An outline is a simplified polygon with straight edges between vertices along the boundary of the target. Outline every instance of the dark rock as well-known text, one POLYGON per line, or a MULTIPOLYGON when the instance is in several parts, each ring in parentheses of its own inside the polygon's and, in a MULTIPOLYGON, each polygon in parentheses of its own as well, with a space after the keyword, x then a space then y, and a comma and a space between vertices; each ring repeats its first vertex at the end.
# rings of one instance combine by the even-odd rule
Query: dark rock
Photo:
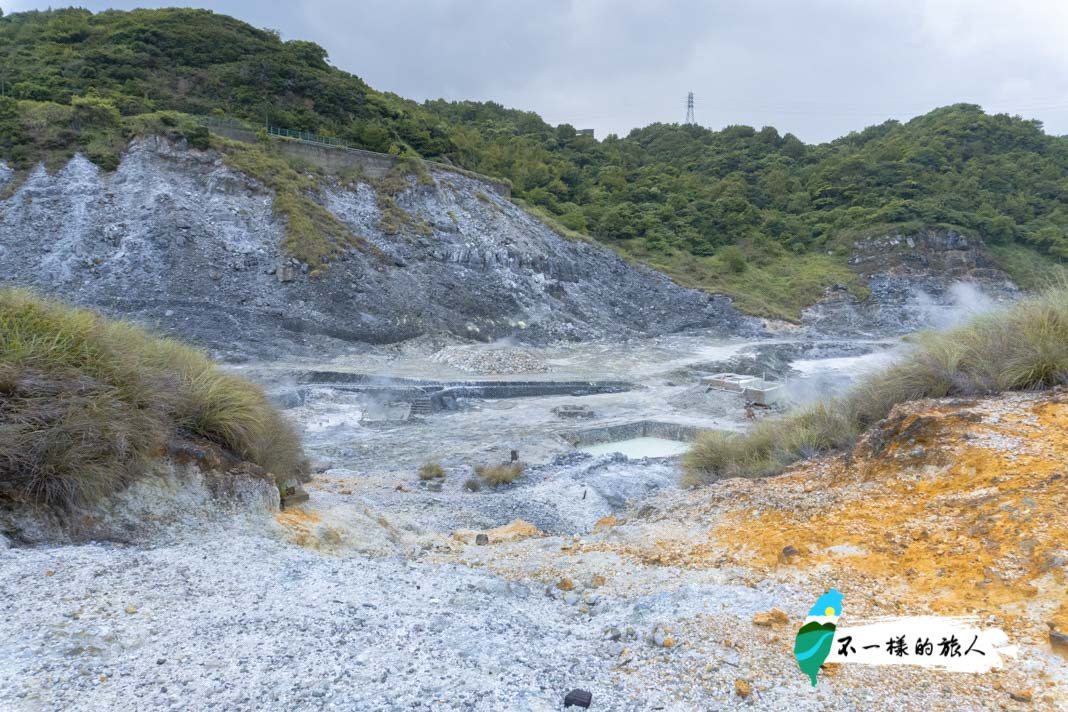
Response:
POLYGON ((475 544, 480 546, 489 545, 489 539, 488 535, 483 533, 476 534, 475 544))
POLYGON ((592 702, 592 693, 588 691, 580 689, 573 689, 565 695, 564 704, 565 708, 573 706, 585 708, 589 708, 592 702))
POLYGON ((1063 657, 1068 658, 1068 634, 1059 631, 1050 623, 1049 640, 1050 644, 1053 651, 1059 654, 1063 657))

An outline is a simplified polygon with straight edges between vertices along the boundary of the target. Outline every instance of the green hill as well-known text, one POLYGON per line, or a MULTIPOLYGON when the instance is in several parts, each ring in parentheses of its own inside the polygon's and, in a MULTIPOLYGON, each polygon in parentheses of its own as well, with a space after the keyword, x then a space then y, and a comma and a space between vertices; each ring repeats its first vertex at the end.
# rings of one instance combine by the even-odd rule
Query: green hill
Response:
POLYGON ((586 234, 629 256, 663 269, 683 283, 732 293, 751 312, 794 317, 798 303, 814 301, 828 283, 852 281, 838 237, 850 231, 889 224, 909 226, 951 225, 979 235, 1013 255, 1024 245, 1050 260, 1011 259, 1013 266, 1068 260, 1068 139, 1047 135, 1039 122, 1005 115, 986 115, 978 106, 961 104, 940 108, 905 123, 889 121, 825 144, 808 145, 771 127, 732 126, 718 132, 691 125, 656 124, 598 141, 566 125, 551 127, 537 115, 489 103, 433 101, 420 104, 374 90, 357 77, 329 65, 326 50, 310 42, 281 40, 276 34, 210 11, 178 9, 92 12, 70 9, 13 14, 0 19, 0 68, 7 96, 0 101, 0 153, 16 166, 81 150, 105 168, 113 167, 130 133, 182 122, 162 112, 221 115, 335 136, 357 147, 449 161, 468 169, 512 180, 515 197, 555 223, 561 231, 586 234))

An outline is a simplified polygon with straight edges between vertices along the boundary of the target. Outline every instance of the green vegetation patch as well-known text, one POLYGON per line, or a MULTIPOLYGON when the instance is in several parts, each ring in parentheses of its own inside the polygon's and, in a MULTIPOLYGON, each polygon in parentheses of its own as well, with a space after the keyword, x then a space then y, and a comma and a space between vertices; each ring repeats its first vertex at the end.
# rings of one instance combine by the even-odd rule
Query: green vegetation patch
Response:
POLYGON ((271 472, 279 480, 306 475, 308 468, 296 430, 270 405, 259 387, 219 369, 203 352, 170 339, 157 337, 136 326, 37 298, 24 291, 0 289, 0 503, 35 504, 64 509, 90 504, 143 476, 151 459, 159 457, 173 438, 204 438, 271 472))
POLYGON ((700 257, 680 252, 658 253, 641 252, 630 256, 667 274, 681 285, 729 295, 741 311, 757 316, 798 322, 802 309, 822 299, 827 289, 835 285, 842 285, 859 298, 867 297, 867 290, 842 256, 817 253, 791 254, 776 249, 769 253, 763 250, 731 246, 710 257, 700 257))
POLYGON ((424 163, 418 156, 409 153, 397 160, 397 161, 381 179, 372 183, 378 193, 391 197, 398 195, 411 186, 410 177, 415 177, 415 185, 422 186, 434 186, 434 181, 424 163))
POLYGON ((69 104, 14 99, 10 97, 0 97, 0 153, 13 169, 23 173, 42 161, 50 169, 59 168, 79 152, 105 170, 114 170, 130 141, 137 136, 158 135, 174 140, 187 140, 192 147, 208 148, 208 130, 197 125, 193 118, 173 111, 159 111, 128 117, 122 116, 112 103, 94 93, 84 96, 71 97, 69 104))
POLYGON ((396 202, 396 197, 405 190, 411 187, 413 182, 408 179, 414 176, 416 186, 433 186, 434 181, 422 160, 418 157, 409 153, 399 159, 381 179, 369 182, 376 190, 376 202, 380 213, 379 227, 387 236, 407 233, 428 236, 432 235, 433 230, 425 220, 417 220, 396 202))
POLYGON ((227 163, 235 169, 256 179, 274 192, 273 211, 286 222, 286 234, 281 245, 290 255, 308 264, 313 271, 322 269, 348 248, 364 245, 364 241, 353 233, 347 226, 310 196, 320 189, 319 180, 312 174, 296 170, 285 158, 272 152, 269 144, 250 144, 213 137, 213 141, 221 150, 227 163))
POLYGON ((379 227, 385 234, 392 235, 408 233, 412 233, 428 237, 434 233, 431 227, 425 220, 418 220, 397 204, 394 198, 385 193, 379 192, 376 196, 376 203, 380 213, 379 222, 379 227))
POLYGON ((1064 263, 1021 245, 1007 244, 991 246, 990 250, 991 254, 1002 268, 1018 286, 1027 291, 1039 292, 1068 283, 1068 266, 1064 263))
MULTIPOLYGON (((591 237, 566 224, 562 219, 540 206, 529 203, 519 198, 515 198, 513 202, 529 214, 543 223, 559 236, 572 241, 592 241, 591 237)), ((478 192, 478 198, 491 205, 495 205, 485 194, 478 192)), ((584 227, 584 220, 582 224, 575 227, 584 227)))
POLYGON ((772 476, 798 460, 849 446, 869 427, 887 416, 894 405, 916 399, 993 394, 1006 391, 1038 389, 1068 385, 1068 286, 1063 285, 1008 308, 980 316, 964 326, 947 332, 923 334, 916 338, 914 350, 900 362, 865 380, 843 397, 805 409, 791 415, 762 421, 746 434, 709 433, 700 437, 683 461, 686 484, 694 485, 728 477, 772 476))

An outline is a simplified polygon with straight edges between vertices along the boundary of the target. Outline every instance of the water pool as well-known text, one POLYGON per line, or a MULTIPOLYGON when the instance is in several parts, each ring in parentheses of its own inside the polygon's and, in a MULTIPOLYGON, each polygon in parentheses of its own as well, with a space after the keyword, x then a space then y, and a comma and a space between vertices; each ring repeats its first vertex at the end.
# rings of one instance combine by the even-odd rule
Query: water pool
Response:
POLYGON ((655 458, 676 456, 686 452, 691 444, 665 438, 644 436, 611 442, 606 442, 580 446, 578 450, 595 455, 600 455, 612 453, 620 453, 629 458, 638 459, 645 457, 655 458))

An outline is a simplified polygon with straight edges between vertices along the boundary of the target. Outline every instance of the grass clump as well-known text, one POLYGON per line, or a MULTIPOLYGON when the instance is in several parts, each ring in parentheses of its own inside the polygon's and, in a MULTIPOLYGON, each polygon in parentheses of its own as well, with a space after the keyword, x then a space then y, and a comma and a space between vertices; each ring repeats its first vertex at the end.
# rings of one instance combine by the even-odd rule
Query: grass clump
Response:
POLYGON ((1068 282, 1068 267, 1062 262, 1024 246, 1016 244, 988 245, 989 251, 1001 267, 1019 287, 1029 291, 1039 291, 1050 288, 1051 286, 1068 282))
POLYGON ((698 256, 682 251, 651 251, 628 247, 623 250, 624 256, 649 265, 669 276, 680 285, 730 296, 738 309, 751 315, 795 322, 801 318, 801 309, 820 300, 828 288, 837 284, 845 285, 855 296, 866 297, 867 293, 859 278, 849 267, 845 255, 818 253, 797 254, 768 245, 751 246, 728 246, 712 256, 698 256))
POLYGON ((1068 286, 1059 286, 1007 308, 977 317, 968 324, 946 332, 922 334, 914 340, 914 349, 901 361, 863 381, 843 397, 782 417, 761 421, 747 434, 708 433, 700 437, 683 460, 685 485, 695 485, 726 477, 757 477, 777 474, 794 461, 849 446, 870 426, 886 417, 894 405, 916 399, 994 394, 1006 391, 1041 389, 1068 384, 1068 286))
POLYGON ((416 155, 407 154, 400 157, 381 179, 376 182, 375 186, 379 193, 392 197, 399 194, 411 186, 409 178, 414 176, 416 185, 423 186, 434 186, 434 181, 422 159, 416 155))
POLYGON ((436 462, 426 462, 420 467, 419 476, 420 480, 426 481, 445 477, 445 471, 441 464, 436 462))
POLYGON ((475 492, 479 492, 482 488, 482 481, 476 477, 473 477, 466 480, 463 486, 466 491, 475 492))
POLYGON ((525 464, 521 462, 513 462, 490 466, 476 466, 474 469, 475 474, 485 483, 493 487, 497 487, 504 484, 510 484, 519 478, 525 469, 525 464))
POLYGON ((37 298, 22 290, 0 289, 0 502, 42 505, 60 510, 85 505, 118 490, 143 474, 150 460, 163 454, 173 438, 204 438, 265 469, 279 480, 306 475, 308 466, 295 429, 273 408, 259 387, 220 370, 204 353, 173 340, 157 337, 136 326, 37 298))
POLYGON ((429 237, 434 232, 425 220, 417 221, 406 211, 398 205, 394 199, 385 193, 379 192, 376 197, 376 202, 380 212, 379 227, 385 235, 393 235, 407 232, 429 237))

